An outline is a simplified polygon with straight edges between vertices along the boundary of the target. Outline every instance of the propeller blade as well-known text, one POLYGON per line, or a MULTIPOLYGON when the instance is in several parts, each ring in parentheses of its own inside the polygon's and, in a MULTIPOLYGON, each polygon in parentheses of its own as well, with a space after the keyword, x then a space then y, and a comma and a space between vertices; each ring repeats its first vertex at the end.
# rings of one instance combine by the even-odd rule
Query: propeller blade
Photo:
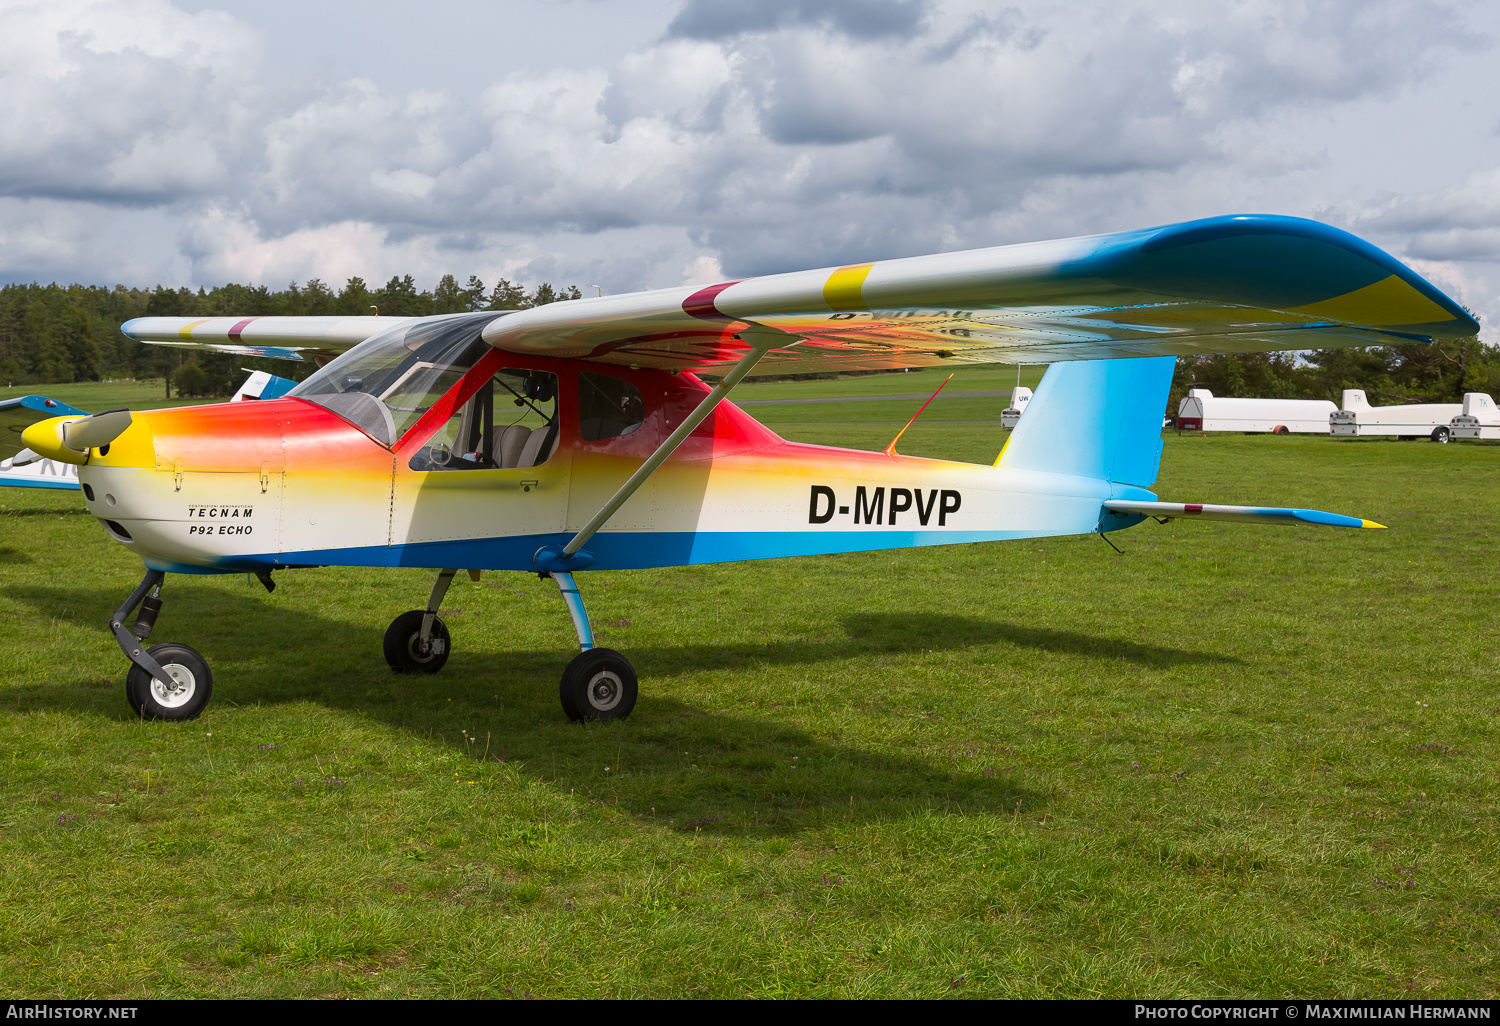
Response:
POLYGON ((107 445, 124 432, 132 424, 132 417, 128 409, 107 410, 63 425, 63 441, 67 447, 81 452, 107 445))

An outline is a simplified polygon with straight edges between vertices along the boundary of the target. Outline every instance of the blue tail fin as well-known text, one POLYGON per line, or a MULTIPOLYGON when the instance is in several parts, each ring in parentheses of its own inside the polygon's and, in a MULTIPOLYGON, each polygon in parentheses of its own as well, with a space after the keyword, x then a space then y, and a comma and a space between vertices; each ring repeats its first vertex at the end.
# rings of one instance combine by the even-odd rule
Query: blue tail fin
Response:
POLYGON ((1162 447, 1161 428, 1175 361, 1173 357, 1065 362, 1050 366, 996 463, 998 467, 1075 475, 1149 488, 1156 479, 1162 447))

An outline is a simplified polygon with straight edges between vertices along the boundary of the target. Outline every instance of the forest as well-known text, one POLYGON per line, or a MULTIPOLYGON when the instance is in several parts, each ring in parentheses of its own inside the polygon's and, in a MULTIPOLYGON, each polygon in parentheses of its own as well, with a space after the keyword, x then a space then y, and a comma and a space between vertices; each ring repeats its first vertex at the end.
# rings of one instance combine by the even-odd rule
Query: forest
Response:
POLYGON ((8 386, 116 379, 164 379, 166 395, 217 397, 230 394, 243 378, 240 368, 263 369, 297 380, 314 370, 313 365, 189 351, 134 342, 118 330, 126 320, 143 316, 393 315, 419 316, 470 311, 522 309, 582 297, 577 287, 556 288, 547 282, 530 291, 503 278, 490 288, 473 275, 461 286, 452 274, 443 276, 431 291, 420 291, 412 276, 394 276, 382 287, 373 290, 357 276, 336 292, 316 278, 274 292, 263 286, 229 284, 211 289, 150 289, 49 284, 9 285, 0 288, 0 377, 8 386))
MULTIPOLYGON (((313 366, 142 345, 120 334, 121 323, 138 316, 390 315, 415 316, 469 311, 522 309, 582 297, 578 287, 559 288, 545 282, 531 290, 503 278, 491 287, 472 274, 463 285, 448 273, 430 290, 420 290, 412 275, 396 276, 373 290, 360 277, 351 278, 336 292, 317 277, 276 292, 262 286, 229 284, 209 289, 131 288, 49 284, 14 284, 0 287, 0 378, 9 386, 126 378, 163 380, 166 395, 214 397, 229 394, 242 378, 241 368, 266 369, 292 379, 307 375, 313 366)), ((1374 404, 1460 401, 1464 392, 1500 393, 1500 351, 1471 337, 1434 343, 1332 350, 1183 357, 1178 360, 1168 411, 1173 413, 1188 387, 1206 387, 1217 395, 1274 398, 1326 398, 1338 404, 1344 388, 1364 388, 1374 404)))

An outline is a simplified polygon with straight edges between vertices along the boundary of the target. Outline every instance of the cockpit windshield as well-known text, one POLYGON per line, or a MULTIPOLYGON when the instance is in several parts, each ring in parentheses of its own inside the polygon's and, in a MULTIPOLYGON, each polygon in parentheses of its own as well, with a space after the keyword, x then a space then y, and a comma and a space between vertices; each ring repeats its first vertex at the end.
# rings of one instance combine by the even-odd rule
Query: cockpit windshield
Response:
POLYGON ((387 446, 392 446, 419 417, 461 378, 490 347, 479 338, 484 326, 504 313, 484 312, 421 319, 368 339, 329 363, 288 393, 329 409, 387 446))

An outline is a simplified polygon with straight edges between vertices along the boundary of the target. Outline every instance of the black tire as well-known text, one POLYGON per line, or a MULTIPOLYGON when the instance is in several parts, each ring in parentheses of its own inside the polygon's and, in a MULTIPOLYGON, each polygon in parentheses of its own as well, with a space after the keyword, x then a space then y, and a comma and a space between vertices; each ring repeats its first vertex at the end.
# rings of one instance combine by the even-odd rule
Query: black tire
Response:
POLYGON ((559 697, 562 708, 569 720, 575 722, 583 722, 583 717, 573 700, 571 680, 572 662, 565 670, 559 685, 559 697))
POLYGON ((564 711, 574 722, 613 720, 621 720, 629 716, 637 700, 638 691, 636 674, 630 662, 616 650, 596 648, 581 653, 570 662, 562 677, 560 695, 564 711))
POLYGON ((1431 441, 1441 444, 1445 444, 1449 442, 1451 433, 1449 428, 1445 426, 1439 426, 1434 428, 1431 434, 1431 441))
POLYGON ((444 666, 451 651, 451 636, 441 618, 434 617, 429 650, 422 652, 420 645, 420 636, 425 610, 412 610, 395 618, 386 631, 383 642, 384 657, 392 670, 398 673, 436 673, 444 666))
POLYGON ((150 720, 185 721, 197 718, 209 702, 212 690, 212 675, 208 665, 199 653, 188 646, 172 643, 160 643, 148 649, 148 653, 172 678, 170 685, 153 680, 148 672, 133 664, 126 678, 126 698, 137 717, 150 720))
POLYGON ((1274 434, 1281 436, 1290 435, 1289 429, 1286 426, 1282 425, 1276 427, 1274 434))

